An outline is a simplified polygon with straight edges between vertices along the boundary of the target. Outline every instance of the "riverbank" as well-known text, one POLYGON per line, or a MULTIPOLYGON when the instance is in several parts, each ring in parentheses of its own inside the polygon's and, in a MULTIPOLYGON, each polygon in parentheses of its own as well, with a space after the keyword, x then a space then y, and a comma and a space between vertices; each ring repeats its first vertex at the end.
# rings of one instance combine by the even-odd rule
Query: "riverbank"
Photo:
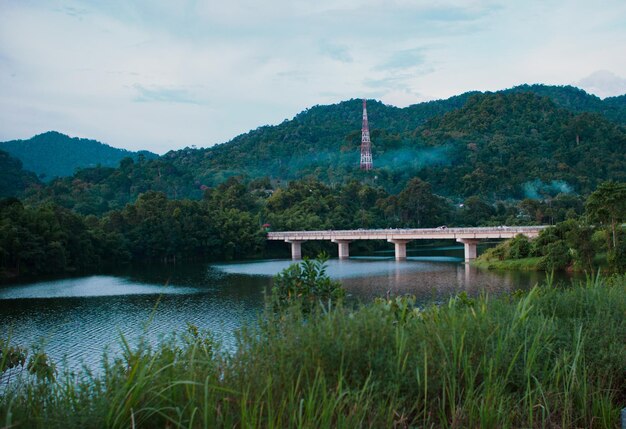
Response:
MULTIPOLYGON (((470 263, 474 267, 481 269, 509 271, 545 271, 545 266, 544 257, 529 257, 517 259, 503 259, 503 260, 486 257, 481 256, 470 263)), ((606 271, 607 267, 607 261, 606 252, 593 257, 593 265, 596 270, 606 271)), ((570 266, 563 270, 570 272, 584 273, 585 271, 582 267, 574 266, 570 266)))
POLYGON ((510 270, 533 271, 542 271, 541 264, 543 257, 526 257, 528 258, 499 260, 497 259, 483 259, 479 258, 471 262, 472 266, 483 269, 498 270, 510 270))
POLYGON ((418 310, 409 299, 396 299, 350 308, 340 307, 308 317, 294 311, 263 319, 257 328, 243 329, 234 356, 219 354, 212 338, 192 328, 177 341, 165 341, 157 347, 124 347, 123 352, 107 361, 103 375, 79 374, 58 374, 55 381, 25 380, 0 398, 0 420, 5 426, 28 427, 276 427, 536 427, 617 427, 620 407, 626 397, 626 379, 622 368, 626 358, 626 277, 603 280, 593 279, 567 287, 544 285, 527 292, 495 298, 458 296, 441 305, 418 310))

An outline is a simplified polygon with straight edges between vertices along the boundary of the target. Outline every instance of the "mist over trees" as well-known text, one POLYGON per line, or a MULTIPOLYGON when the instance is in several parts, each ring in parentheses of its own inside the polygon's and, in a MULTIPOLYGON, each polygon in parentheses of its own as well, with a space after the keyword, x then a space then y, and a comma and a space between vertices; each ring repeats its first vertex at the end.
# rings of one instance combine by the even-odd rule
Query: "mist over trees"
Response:
MULTIPOLYGON (((572 87, 523 86, 496 93, 472 93, 400 109, 377 102, 368 102, 375 169, 369 173, 358 170, 361 101, 352 100, 330 106, 316 106, 279 125, 262 127, 210 149, 183 149, 156 159, 123 157, 116 168, 101 166, 77 170, 72 176, 42 184, 35 175, 23 170, 20 161, 0 151, 0 197, 20 197, 3 200, 0 209, 0 268, 4 277, 105 269, 114 264, 202 259, 237 259, 267 255, 278 250, 265 243, 263 233, 268 224, 273 230, 379 228, 543 224, 556 224, 567 220, 588 225, 577 229, 578 238, 594 235, 594 251, 601 251, 597 241, 598 231, 610 231, 604 251, 609 258, 620 258, 623 215, 623 185, 626 180, 626 133, 623 124, 624 97, 600 100, 572 87), (590 231, 593 223, 601 229, 590 231)), ((589 263, 589 250, 571 237, 572 223, 568 232, 553 234, 551 251, 544 245, 536 255, 580 252, 589 263)), ((512 254, 532 254, 520 244, 512 254)), ((561 266, 573 263, 571 258, 554 264, 561 266)))
MULTIPOLYGON (((66 273, 81 273, 107 269, 127 263, 244 259, 288 252, 286 246, 278 247, 265 241, 266 229, 282 230, 434 227, 444 224, 452 226, 510 225, 546 223, 557 224, 557 229, 546 232, 533 248, 518 250, 514 257, 557 255, 570 255, 573 249, 580 254, 580 259, 568 258, 551 263, 550 267, 560 269, 579 259, 589 265, 593 262, 589 253, 608 252, 610 262, 626 256, 626 240, 619 240, 620 246, 612 246, 610 238, 611 216, 598 220, 610 228, 593 230, 583 217, 585 204, 581 198, 561 194, 553 199, 542 201, 526 199, 520 202, 500 202, 494 206, 476 197, 469 197, 461 206, 435 194, 428 183, 415 177, 396 195, 356 180, 335 188, 313 179, 290 182, 285 188, 271 189, 268 179, 247 182, 232 177, 219 186, 205 189, 202 200, 170 199, 162 192, 151 191, 141 194, 135 202, 100 216, 80 214, 52 203, 28 206, 13 197, 0 202, 0 274, 5 277, 66 273)), ((605 195, 599 204, 593 196, 587 200, 587 219, 598 219, 594 213, 609 213, 624 204, 623 184, 601 185, 595 195, 605 195)), ((619 238, 625 233, 619 229, 616 234, 619 238)))
POLYGON ((601 100, 576 88, 533 85, 492 93, 469 93, 448 99, 419 104, 401 109, 370 100, 368 107, 373 145, 374 169, 370 174, 358 170, 361 118, 361 100, 351 100, 328 106, 315 106, 276 126, 264 126, 235 138, 230 142, 205 149, 188 148, 170 152, 154 161, 143 157, 122 159, 119 168, 100 167, 84 168, 70 177, 56 180, 44 189, 23 194, 30 201, 51 201, 84 214, 101 214, 134 201, 140 194, 150 190, 163 192, 170 198, 200 199, 205 188, 214 187, 234 176, 241 176, 249 180, 267 177, 273 186, 284 187, 289 181, 307 178, 316 179, 330 186, 342 185, 352 180, 363 181, 393 194, 399 193, 412 178, 417 177, 431 185, 434 193, 461 203, 467 198, 476 196, 492 204, 500 200, 542 199, 554 197, 559 194, 587 195, 605 180, 626 181, 626 97, 601 100))

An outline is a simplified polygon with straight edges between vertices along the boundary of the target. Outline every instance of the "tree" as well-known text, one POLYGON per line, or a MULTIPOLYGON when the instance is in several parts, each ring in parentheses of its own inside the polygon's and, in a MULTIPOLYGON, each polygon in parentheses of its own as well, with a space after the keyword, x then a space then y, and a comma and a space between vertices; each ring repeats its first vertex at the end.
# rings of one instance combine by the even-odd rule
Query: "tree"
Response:
POLYGON ((617 225, 626 220, 626 183, 619 183, 610 181, 600 184, 598 187, 588 198, 586 204, 586 211, 591 220, 610 225, 612 234, 612 244, 608 250, 616 250, 618 237, 617 230, 617 225))
POLYGON ((432 193, 430 184, 415 176, 407 185, 403 191, 399 194, 397 199, 400 211, 400 217, 405 225, 417 227, 431 227, 441 223, 445 217, 447 208, 444 200, 436 195, 432 193))
POLYGON ((461 225, 475 226, 483 224, 495 215, 495 211, 493 207, 477 196, 470 196, 464 202, 463 207, 459 214, 460 221, 461 225))

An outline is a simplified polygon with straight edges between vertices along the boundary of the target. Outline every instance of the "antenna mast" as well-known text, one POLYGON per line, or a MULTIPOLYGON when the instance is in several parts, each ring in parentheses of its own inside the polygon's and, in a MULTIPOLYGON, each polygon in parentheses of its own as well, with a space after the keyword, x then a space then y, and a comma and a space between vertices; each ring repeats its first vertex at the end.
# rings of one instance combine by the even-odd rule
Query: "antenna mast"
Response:
POLYGON ((372 169, 373 167, 369 129, 367 113, 366 105, 366 101, 367 100, 363 99, 363 114, 362 135, 361 150, 360 165, 360 169, 368 171, 372 169))

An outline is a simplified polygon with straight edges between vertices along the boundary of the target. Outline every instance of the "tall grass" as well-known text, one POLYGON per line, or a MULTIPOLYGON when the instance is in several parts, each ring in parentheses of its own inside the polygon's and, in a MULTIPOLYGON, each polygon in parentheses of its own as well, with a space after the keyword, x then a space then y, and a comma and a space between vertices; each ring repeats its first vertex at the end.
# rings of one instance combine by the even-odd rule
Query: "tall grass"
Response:
POLYGON ((152 350, 147 344, 132 348, 126 344, 122 355, 105 361, 103 374, 61 374, 54 382, 29 378, 0 397, 0 427, 168 427, 172 428, 257 427, 275 428, 290 427, 426 427, 467 428, 569 427, 602 428, 618 427, 620 407, 626 402, 626 277, 592 278, 563 288, 549 283, 512 296, 469 298, 463 294, 442 305, 417 310, 410 299, 398 298, 351 308, 337 306, 333 310, 304 315, 296 309, 280 314, 269 314, 255 326, 240 331, 237 351, 232 355, 221 355, 212 339, 192 327, 181 338, 168 340, 152 350))

